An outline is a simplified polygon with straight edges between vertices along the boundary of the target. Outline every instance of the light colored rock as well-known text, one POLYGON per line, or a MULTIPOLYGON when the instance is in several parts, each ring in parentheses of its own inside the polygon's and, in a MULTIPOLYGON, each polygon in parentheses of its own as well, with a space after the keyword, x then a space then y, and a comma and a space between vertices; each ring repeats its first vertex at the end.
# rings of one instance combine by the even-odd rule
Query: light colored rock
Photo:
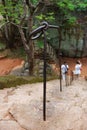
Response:
POLYGON ((0 106, 0 130, 87 130, 87 92, 86 88, 87 86, 87 82, 82 79, 73 82, 71 86, 66 87, 64 84, 62 88, 63 90, 64 91, 60 92, 60 87, 59 80, 55 80, 47 82, 47 88, 46 111, 46 121, 43 121, 43 83, 30 84, 26 85, 19 86, 12 91, 11 87, 10 89, 0 90, 0 95, 2 95, 0 106), (7 102, 5 102, 4 97, 8 97, 7 100, 7 102), (9 90, 9 94, 8 92, 9 90))
POLYGON ((8 121, 0 121, 0 130, 26 130, 22 128, 21 127, 16 121, 10 121, 12 120, 8 121))

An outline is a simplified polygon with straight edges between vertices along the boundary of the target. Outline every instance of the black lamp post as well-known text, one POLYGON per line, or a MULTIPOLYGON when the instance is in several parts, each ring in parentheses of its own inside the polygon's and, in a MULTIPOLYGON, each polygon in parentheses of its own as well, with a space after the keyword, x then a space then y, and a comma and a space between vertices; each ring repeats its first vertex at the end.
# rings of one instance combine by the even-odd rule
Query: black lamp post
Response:
POLYGON ((45 31, 43 29, 44 39, 44 58, 43 56, 44 60, 43 75, 43 119, 45 122, 46 118, 46 56, 47 48, 46 43, 47 41, 45 31))
POLYGON ((43 58, 44 62, 43 71, 43 119, 45 122, 46 118, 46 53, 47 49, 46 45, 47 41, 45 32, 48 28, 52 28, 56 29, 60 28, 58 26, 50 25, 46 22, 43 22, 42 25, 33 31, 31 32, 29 38, 33 40, 34 40, 38 38, 43 34, 44 36, 44 54, 43 58))
POLYGON ((62 91, 62 82, 61 69, 61 61, 62 53, 60 53, 59 56, 59 62, 60 74, 60 91, 62 91))

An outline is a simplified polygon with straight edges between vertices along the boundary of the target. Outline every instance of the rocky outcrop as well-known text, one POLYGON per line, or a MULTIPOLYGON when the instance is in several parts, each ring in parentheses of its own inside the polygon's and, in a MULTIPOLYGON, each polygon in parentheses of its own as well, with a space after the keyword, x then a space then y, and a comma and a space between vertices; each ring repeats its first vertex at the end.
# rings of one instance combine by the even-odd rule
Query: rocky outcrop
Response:
MULTIPOLYGON (((11 70, 10 75, 24 76, 29 76, 29 67, 28 62, 24 62, 23 64, 12 69, 12 72, 11 70)), ((33 75, 36 76, 42 77, 43 75, 43 69, 44 65, 43 60, 37 59, 36 58, 34 67, 34 71, 33 75)), ((47 75, 51 75, 50 76, 54 73, 53 72, 51 65, 47 63, 47 65, 46 69, 47 75)))
POLYGON ((43 83, 31 84, 26 85, 18 86, 15 88, 6 89, 0 90, 0 130, 87 130, 87 83, 84 79, 74 80, 71 86, 66 87, 64 83, 63 84, 63 90, 64 91, 60 92, 59 80, 55 80, 47 82, 47 90, 46 109, 46 121, 43 121, 43 83))

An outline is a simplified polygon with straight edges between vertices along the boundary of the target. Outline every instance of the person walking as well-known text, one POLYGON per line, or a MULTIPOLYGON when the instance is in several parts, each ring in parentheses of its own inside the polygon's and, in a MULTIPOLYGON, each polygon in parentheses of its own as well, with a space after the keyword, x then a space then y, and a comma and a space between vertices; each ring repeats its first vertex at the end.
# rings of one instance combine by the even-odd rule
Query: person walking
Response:
POLYGON ((80 61, 79 60, 77 61, 76 62, 74 73, 76 77, 76 79, 81 75, 82 65, 80 61))
POLYGON ((65 61, 61 66, 61 71, 62 79, 66 84, 67 87, 68 83, 68 78, 67 80, 68 76, 67 78, 68 74, 68 72, 69 66, 65 61))

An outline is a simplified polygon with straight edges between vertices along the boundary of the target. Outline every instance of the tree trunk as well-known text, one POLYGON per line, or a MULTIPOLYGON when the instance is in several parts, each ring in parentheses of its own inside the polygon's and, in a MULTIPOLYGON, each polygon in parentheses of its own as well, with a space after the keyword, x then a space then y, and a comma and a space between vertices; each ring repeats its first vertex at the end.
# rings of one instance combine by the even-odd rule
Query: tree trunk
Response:
POLYGON ((29 48, 29 53, 28 57, 29 69, 29 73, 32 77, 33 73, 34 65, 34 48, 33 41, 30 40, 29 43, 30 41, 29 48))
MULTIPOLYGON (((29 39, 29 44, 28 42, 29 48, 29 54, 28 58, 29 68, 29 73, 32 77, 33 73, 34 65, 34 45, 33 40, 29 39)), ((29 35, 32 30, 33 24, 33 16, 30 16, 28 21, 29 33, 29 35)))
POLYGON ((19 40, 21 38, 17 36, 19 36, 19 35, 17 26, 15 26, 9 23, 10 24, 6 24, 4 27, 3 29, 2 27, 2 34, 4 37, 4 39, 6 44, 6 48, 13 49, 17 47, 17 43, 16 45, 17 40, 19 40), (16 41, 16 37, 17 39, 16 41), (15 33, 16 32, 18 33, 15 33))
POLYGON ((29 40, 29 43, 27 45, 27 39, 26 39, 22 28, 20 26, 19 28, 18 26, 19 30, 21 36, 22 42, 24 46, 25 51, 27 55, 27 59, 29 66, 29 75, 32 76, 33 74, 34 60, 34 49, 33 42, 30 38, 29 40))

